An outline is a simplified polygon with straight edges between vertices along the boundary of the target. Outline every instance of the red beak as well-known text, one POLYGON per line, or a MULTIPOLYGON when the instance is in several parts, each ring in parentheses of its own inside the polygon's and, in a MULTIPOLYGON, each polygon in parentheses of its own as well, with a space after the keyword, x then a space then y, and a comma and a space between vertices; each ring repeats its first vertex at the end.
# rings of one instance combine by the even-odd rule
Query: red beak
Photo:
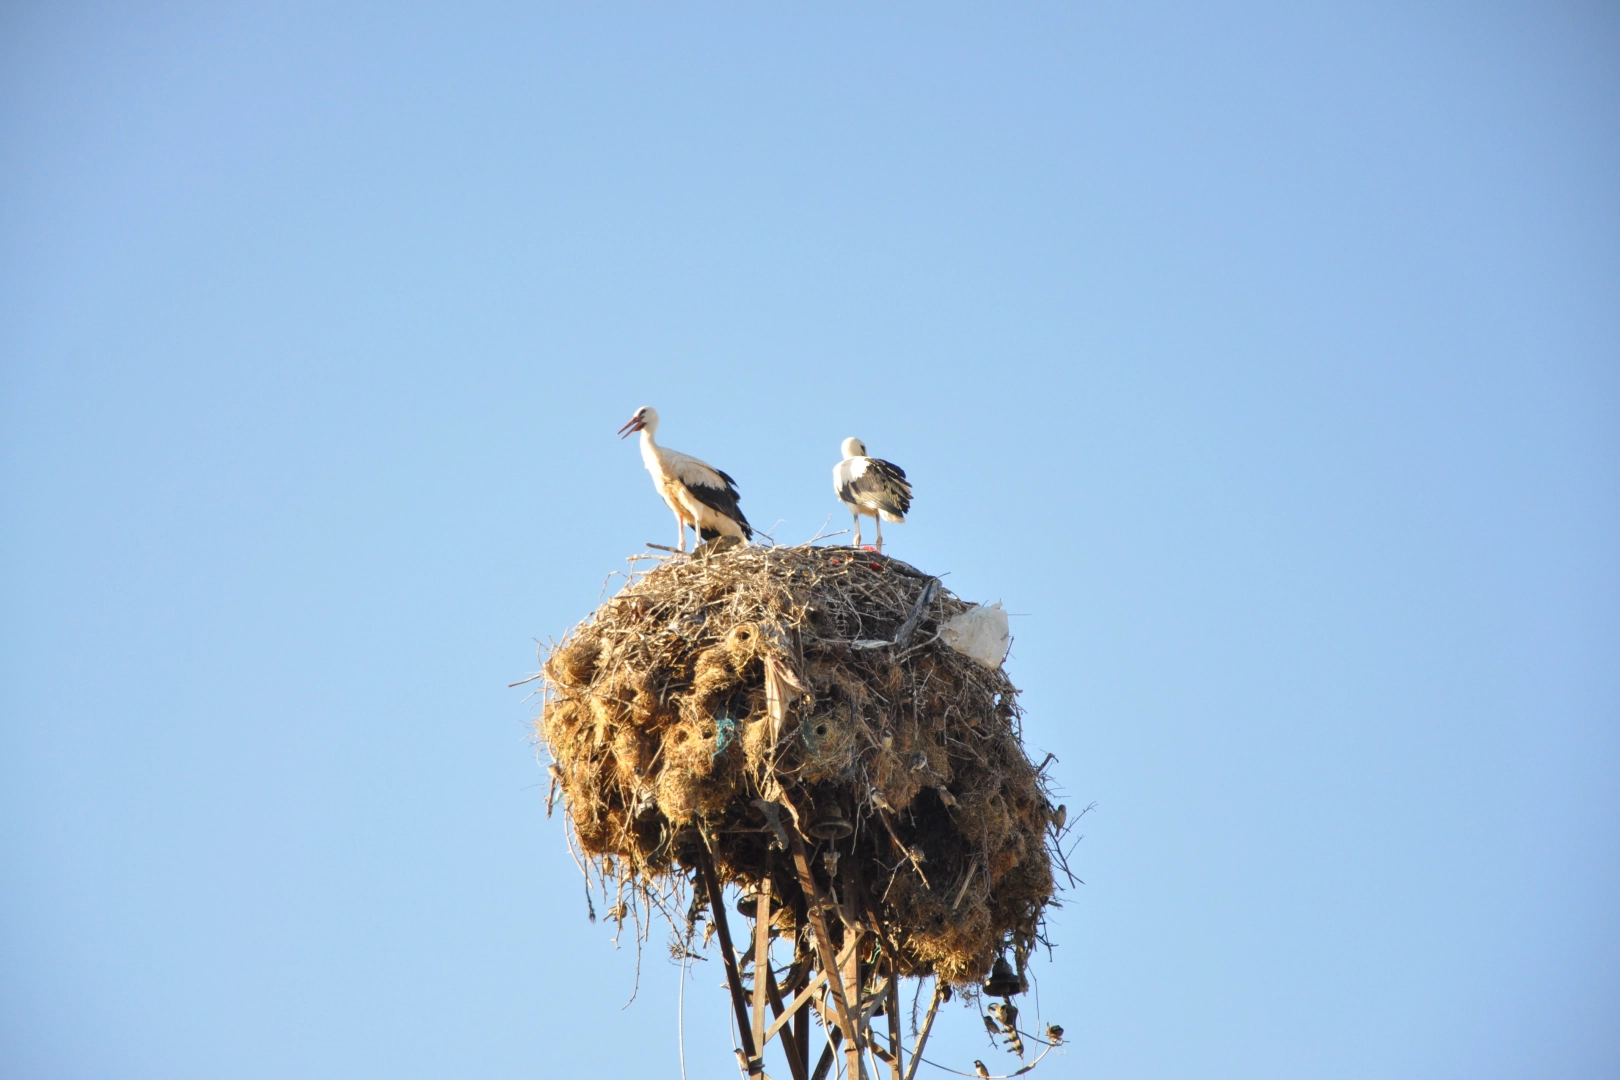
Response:
POLYGON ((644 425, 638 416, 633 418, 618 430, 618 435, 622 438, 627 437, 629 434, 637 432, 643 429, 644 425))

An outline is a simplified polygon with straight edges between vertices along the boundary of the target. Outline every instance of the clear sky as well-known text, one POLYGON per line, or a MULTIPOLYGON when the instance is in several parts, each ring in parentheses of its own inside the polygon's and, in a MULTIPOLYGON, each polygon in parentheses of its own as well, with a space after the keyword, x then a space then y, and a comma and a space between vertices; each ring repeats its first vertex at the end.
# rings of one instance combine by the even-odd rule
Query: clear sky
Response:
MULTIPOLYGON (((1038 980, 1040 1012, 1073 1036, 1044 1075, 1088 1079, 1615 1077, 1620 1066, 1620 20, 1607 4, 1117 5, 92 4, 8 2, 0 16, 0 1073, 20 1079, 678 1076, 677 971, 651 942, 630 1007, 636 957, 591 923, 527 733, 534 703, 506 685, 535 670, 535 646, 585 616, 624 557, 674 533, 620 424, 642 403, 661 409, 661 439, 733 473, 752 521, 782 542, 808 540, 835 510, 829 471, 847 434, 906 468, 917 485, 913 519, 885 531, 893 553, 1017 614, 1012 660, 1033 752, 1051 752, 1070 808, 1096 803, 1038 980)), ((703 963, 686 985, 688 1076, 732 1076, 719 965, 703 963)), ((976 1016, 950 1010, 936 1060, 995 1063, 976 1016)))

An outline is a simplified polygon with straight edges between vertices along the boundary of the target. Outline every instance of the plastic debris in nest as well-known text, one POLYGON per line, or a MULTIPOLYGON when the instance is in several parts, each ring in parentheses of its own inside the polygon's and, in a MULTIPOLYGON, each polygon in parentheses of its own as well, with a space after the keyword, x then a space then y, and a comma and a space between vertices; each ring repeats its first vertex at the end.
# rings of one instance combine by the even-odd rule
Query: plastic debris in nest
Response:
POLYGON ((946 621, 941 628, 940 637, 948 645, 988 667, 999 667, 1005 659, 1010 643, 1008 618, 998 602, 988 606, 975 605, 946 621))

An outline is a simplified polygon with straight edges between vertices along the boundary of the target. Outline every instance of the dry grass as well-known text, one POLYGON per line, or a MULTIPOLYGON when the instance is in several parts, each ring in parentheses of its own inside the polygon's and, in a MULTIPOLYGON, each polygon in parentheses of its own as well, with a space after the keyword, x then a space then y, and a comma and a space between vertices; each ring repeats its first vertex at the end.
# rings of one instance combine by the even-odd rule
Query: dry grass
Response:
MULTIPOLYGON (((692 843, 708 844, 722 880, 748 886, 785 863, 762 804, 777 803, 813 839, 815 821, 840 813, 854 830, 843 838, 813 840, 812 866, 848 925, 863 924, 884 936, 905 975, 931 974, 962 987, 984 978, 997 954, 1010 946, 1021 960, 1037 939, 1054 887, 1050 843, 1053 810, 1041 775, 1023 752, 1016 690, 1001 668, 988 668, 937 641, 939 623, 969 607, 929 577, 897 560, 845 547, 741 547, 661 562, 614 596, 551 650, 544 664, 545 702, 537 727, 553 760, 578 850, 618 899, 609 917, 660 907, 677 919, 690 876, 692 843)), ((776 923, 788 933, 804 923, 807 900, 789 873, 772 876, 785 903, 776 923)))

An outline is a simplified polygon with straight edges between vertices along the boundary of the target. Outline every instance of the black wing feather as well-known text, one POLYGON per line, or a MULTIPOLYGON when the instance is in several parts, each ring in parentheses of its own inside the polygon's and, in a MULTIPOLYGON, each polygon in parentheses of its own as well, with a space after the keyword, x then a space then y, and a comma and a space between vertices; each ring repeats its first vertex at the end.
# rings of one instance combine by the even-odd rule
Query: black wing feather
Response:
POLYGON ((717 469, 715 471, 725 482, 724 489, 701 483, 687 483, 685 486, 698 501, 738 524, 745 537, 751 540, 753 532, 738 504, 741 497, 735 487, 735 482, 729 475, 717 469))
POLYGON ((866 469, 844 487, 840 494, 845 501, 878 509, 900 516, 909 512, 912 494, 910 485, 903 470, 892 463, 869 457, 866 469))

